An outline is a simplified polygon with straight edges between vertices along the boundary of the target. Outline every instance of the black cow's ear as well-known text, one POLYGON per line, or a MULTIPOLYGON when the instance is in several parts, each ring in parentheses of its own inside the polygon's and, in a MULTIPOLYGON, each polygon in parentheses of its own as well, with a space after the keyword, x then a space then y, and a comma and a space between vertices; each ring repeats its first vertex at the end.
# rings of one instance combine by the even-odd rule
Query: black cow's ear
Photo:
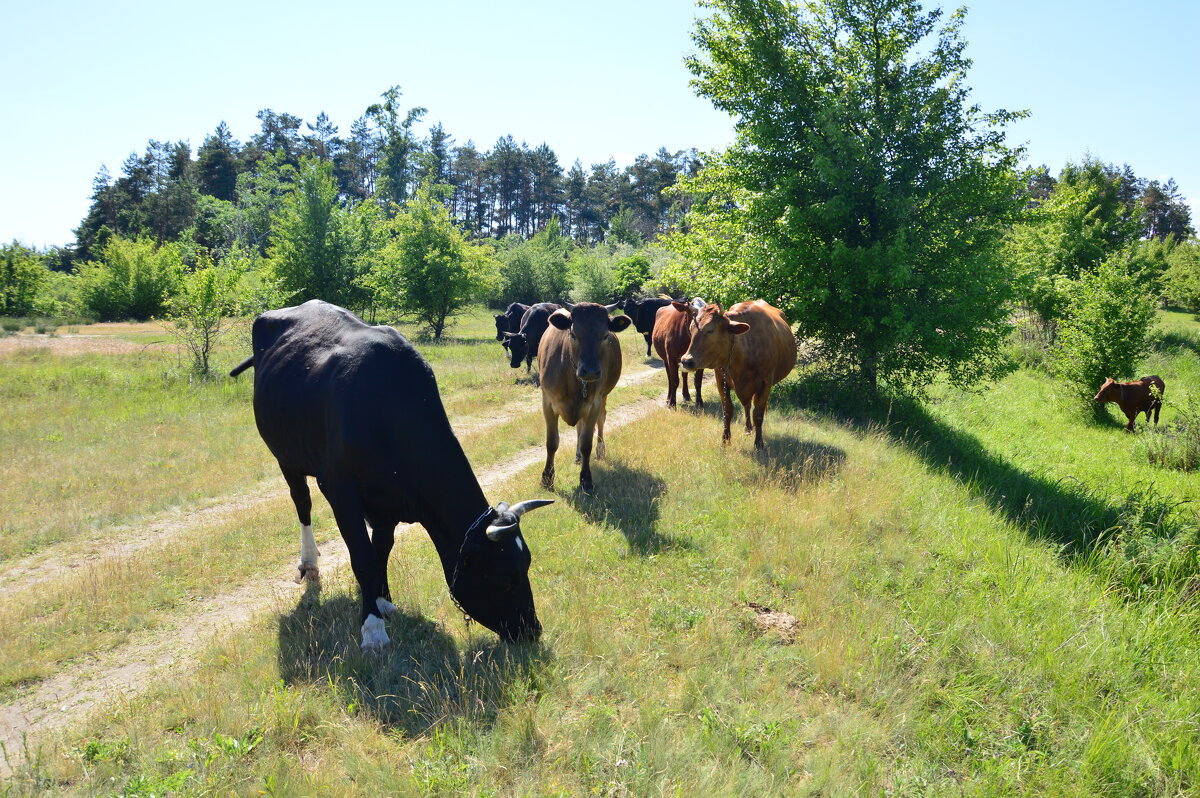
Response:
POLYGON ((628 316, 617 316, 609 318, 608 323, 609 330, 613 332, 619 332, 627 328, 632 323, 632 319, 628 316))
POLYGON ((566 330, 570 328, 572 324, 572 317, 568 314, 556 312, 549 316, 549 323, 558 329, 562 330, 566 330))

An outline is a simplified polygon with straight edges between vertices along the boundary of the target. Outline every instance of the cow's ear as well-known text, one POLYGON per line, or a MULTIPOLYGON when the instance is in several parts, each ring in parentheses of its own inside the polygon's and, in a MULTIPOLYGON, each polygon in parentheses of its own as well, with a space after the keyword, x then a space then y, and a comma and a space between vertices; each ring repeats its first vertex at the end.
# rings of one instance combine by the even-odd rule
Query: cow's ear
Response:
POLYGON ((677 311, 682 312, 686 312, 689 310, 689 306, 682 302, 678 301, 672 301, 671 306, 677 311))
POLYGON ((570 328, 572 324, 572 318, 569 314, 556 311, 549 316, 549 323, 557 328, 564 331, 570 328))
POLYGON ((730 321, 729 326, 730 332, 735 335, 744 334, 750 330, 750 325, 744 322, 730 321))
POLYGON ((617 317, 611 317, 608 321, 608 327, 611 332, 619 332, 627 328, 632 323, 632 319, 628 316, 619 316, 617 317))

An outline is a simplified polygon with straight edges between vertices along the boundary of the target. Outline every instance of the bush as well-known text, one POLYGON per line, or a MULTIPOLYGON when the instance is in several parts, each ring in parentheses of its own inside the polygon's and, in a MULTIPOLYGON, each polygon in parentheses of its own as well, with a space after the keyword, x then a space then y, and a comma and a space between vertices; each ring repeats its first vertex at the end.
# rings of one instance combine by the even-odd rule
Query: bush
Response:
POLYGON ((639 252, 621 260, 617 263, 614 275, 614 291, 617 296, 626 297, 642 294, 645 290, 645 285, 652 280, 651 262, 647 254, 639 252))
POLYGON ((113 236, 103 249, 103 260, 84 263, 79 274, 80 305, 83 311, 101 321, 132 319, 144 320, 163 315, 168 297, 177 291, 183 272, 182 260, 173 245, 158 246, 149 239, 128 240, 113 236))
POLYGON ((1066 381, 1069 391, 1082 400, 1089 400, 1106 377, 1120 379, 1132 378, 1138 363, 1148 350, 1150 330, 1155 311, 1154 304, 1137 277, 1130 275, 1110 260, 1097 269, 1068 282, 1066 308, 1058 327, 1057 338, 1052 357, 1055 373, 1066 381))
POLYGON ((44 287, 49 281, 50 274, 39 255, 15 242, 9 245, 0 246, 0 316, 23 316, 43 310, 39 300, 44 287))
POLYGON ((573 285, 571 295, 574 302, 587 301, 605 304, 613 302, 616 295, 616 281, 611 261, 598 247, 585 250, 578 250, 572 254, 570 264, 573 285))
POLYGON ((1200 312, 1200 242, 1196 238, 1175 245, 1166 257, 1167 267, 1162 277, 1163 294, 1169 303, 1193 312, 1200 312))
POLYGON ((201 256, 199 267, 183 277, 179 292, 169 299, 167 307, 170 323, 168 330, 179 339, 192 358, 193 372, 206 377, 210 371, 210 356, 218 340, 228 332, 232 323, 228 317, 235 315, 237 308, 236 288, 240 276, 231 270, 215 265, 205 256, 201 256))

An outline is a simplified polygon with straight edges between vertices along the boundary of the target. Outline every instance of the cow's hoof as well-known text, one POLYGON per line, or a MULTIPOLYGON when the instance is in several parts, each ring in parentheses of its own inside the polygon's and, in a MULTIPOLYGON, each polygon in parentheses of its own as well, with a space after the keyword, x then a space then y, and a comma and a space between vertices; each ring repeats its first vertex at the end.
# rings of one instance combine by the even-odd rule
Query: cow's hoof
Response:
POLYGON ((315 564, 311 565, 302 563, 297 566, 297 571, 294 580, 297 584, 302 584, 305 580, 315 583, 320 581, 320 574, 319 569, 315 564))
POLYGON ((582 463, 582 451, 577 449, 575 453, 574 460, 574 464, 578 465, 582 463))
POLYGON ((383 619, 374 615, 369 615, 362 627, 362 640, 360 647, 364 653, 369 652, 380 651, 390 643, 383 619))
POLYGON ((541 486, 545 489, 552 490, 554 486, 554 472, 543 472, 541 479, 541 486))
POLYGON ((376 601, 377 608, 383 617, 388 617, 392 615, 397 611, 397 606, 385 598, 379 596, 376 601))

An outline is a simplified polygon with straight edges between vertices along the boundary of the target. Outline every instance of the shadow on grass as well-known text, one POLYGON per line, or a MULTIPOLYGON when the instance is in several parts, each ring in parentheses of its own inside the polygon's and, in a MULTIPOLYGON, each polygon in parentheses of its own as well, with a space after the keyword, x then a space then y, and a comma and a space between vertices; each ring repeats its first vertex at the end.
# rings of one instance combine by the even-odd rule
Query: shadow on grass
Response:
POLYGON ((572 506, 593 524, 615 526, 627 540, 631 553, 641 556, 647 556, 664 551, 695 548, 689 539, 661 533, 656 529, 659 519, 658 499, 665 493, 666 483, 661 479, 641 470, 633 469, 622 463, 606 460, 593 470, 595 487, 591 494, 577 490, 563 496, 572 506))
POLYGON ((324 596, 319 585, 309 583, 301 603, 278 620, 278 662, 281 678, 288 684, 322 684, 338 692, 341 703, 368 713, 383 726, 409 736, 423 735, 435 727, 460 721, 487 724, 524 689, 535 689, 541 664, 551 659, 547 650, 539 644, 508 646, 485 629, 472 636, 471 643, 463 648, 434 621, 401 608, 385 622, 392 642, 382 652, 362 654, 358 645, 358 598, 344 594, 324 596))
POLYGON ((1152 340, 1152 348, 1165 354, 1178 355, 1185 351, 1200 355, 1200 338, 1195 334, 1171 331, 1158 334, 1152 340))
POLYGON ((1076 481, 1053 479, 1024 471, 988 449, 977 438, 937 420, 922 403, 909 399, 883 399, 872 402, 851 385, 833 383, 820 376, 803 376, 778 392, 780 403, 801 409, 822 411, 849 425, 880 430, 895 442, 912 450, 931 470, 954 477, 997 512, 1031 536, 1054 542, 1068 558, 1088 552, 1104 531, 1113 529, 1121 521, 1120 511, 1076 481))
POLYGON ((787 490, 794 491, 801 485, 821 480, 834 475, 840 470, 846 459, 846 452, 840 448, 798 438, 786 433, 769 435, 764 433, 765 446, 751 455, 763 468, 763 476, 778 483, 787 490))

